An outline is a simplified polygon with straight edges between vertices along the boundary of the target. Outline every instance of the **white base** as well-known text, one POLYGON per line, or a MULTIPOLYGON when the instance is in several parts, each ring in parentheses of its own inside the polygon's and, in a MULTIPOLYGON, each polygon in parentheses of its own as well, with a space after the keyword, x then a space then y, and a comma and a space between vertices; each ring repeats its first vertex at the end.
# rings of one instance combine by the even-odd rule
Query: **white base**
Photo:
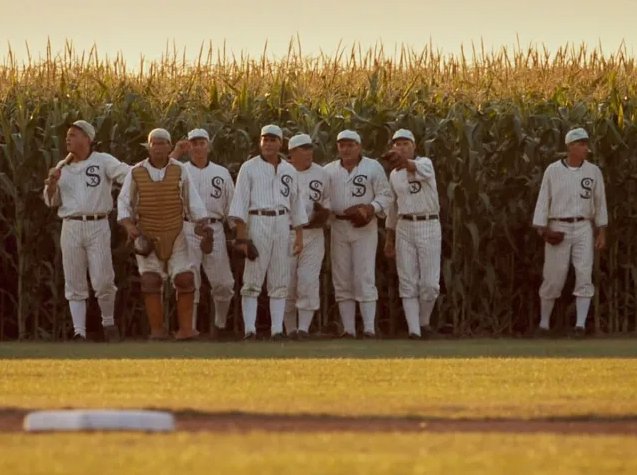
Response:
POLYGON ((33 432, 46 431, 133 431, 166 432, 175 430, 175 419, 171 413, 158 411, 134 410, 56 410, 54 411, 38 411, 30 413, 25 417, 23 426, 25 431, 33 432))

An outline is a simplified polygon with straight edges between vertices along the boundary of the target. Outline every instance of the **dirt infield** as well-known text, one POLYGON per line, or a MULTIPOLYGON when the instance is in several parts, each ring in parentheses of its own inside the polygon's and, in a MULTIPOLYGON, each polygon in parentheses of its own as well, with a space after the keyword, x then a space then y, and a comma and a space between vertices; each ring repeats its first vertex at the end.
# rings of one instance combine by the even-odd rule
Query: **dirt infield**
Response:
MULTIPOLYGON (((328 415, 298 415, 262 414, 235 412, 213 413, 190 411, 176 411, 175 415, 177 420, 177 431, 203 431, 225 433, 240 433, 254 431, 293 432, 373 432, 446 433, 454 432, 463 433, 479 432, 484 433, 540 433, 606 435, 628 435, 637 436, 637 415, 616 418, 594 417, 531 419, 454 419, 432 418, 386 417, 344 417, 328 415)), ((19 409, 5 408, 0 410, 0 432, 14 432, 21 431, 23 418, 30 411, 19 409)))

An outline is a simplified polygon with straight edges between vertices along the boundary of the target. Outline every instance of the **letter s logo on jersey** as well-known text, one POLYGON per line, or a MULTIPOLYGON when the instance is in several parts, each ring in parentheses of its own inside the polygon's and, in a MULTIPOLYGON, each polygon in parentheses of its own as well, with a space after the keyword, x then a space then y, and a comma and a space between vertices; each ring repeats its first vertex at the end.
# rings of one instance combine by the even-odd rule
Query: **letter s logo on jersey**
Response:
POLYGON ((222 195, 222 188, 224 184, 224 179, 221 177, 217 176, 217 177, 212 178, 211 182, 212 190, 211 196, 216 199, 220 198, 222 195))
POLYGON ((290 184, 291 186, 293 180, 291 176, 286 174, 281 176, 281 182, 282 186, 280 191, 283 196, 287 198, 290 194, 290 184))
POLYGON ((415 194, 421 191, 422 188, 422 184, 418 181, 410 181, 408 182, 409 186, 409 190, 410 194, 415 194))
POLYGON ((581 198, 586 199, 590 199, 592 195, 592 191, 594 183, 594 179, 587 177, 586 177, 581 180, 581 186, 584 191, 580 195, 581 198))
POLYGON ((101 182, 101 178, 99 174, 99 166, 95 165, 91 165, 86 169, 85 173, 88 179, 86 183, 86 187, 97 187, 101 182))
POLYGON ((353 184, 355 188, 352 191, 352 196, 357 197, 361 197, 365 195, 366 191, 367 175, 358 175, 353 178, 353 184))
POLYGON ((322 196, 323 183, 321 181, 317 180, 312 180, 309 184, 310 192, 309 196, 311 201, 320 201, 322 196))

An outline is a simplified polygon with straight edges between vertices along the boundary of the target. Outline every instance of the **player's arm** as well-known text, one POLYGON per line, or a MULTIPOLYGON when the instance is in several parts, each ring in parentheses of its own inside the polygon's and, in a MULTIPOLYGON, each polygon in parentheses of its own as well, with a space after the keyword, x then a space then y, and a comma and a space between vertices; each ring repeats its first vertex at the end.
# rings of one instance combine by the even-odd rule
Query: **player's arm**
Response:
POLYGON ((599 171, 597 180, 595 180, 594 195, 594 205, 595 209, 594 222, 597 232, 595 244, 596 249, 601 250, 606 247, 606 228, 608 224, 608 217, 606 200, 605 187, 601 171, 599 171))
POLYGON ((133 240, 140 236, 140 232, 136 225, 134 210, 134 201, 137 195, 136 186, 132 176, 132 168, 131 168, 125 178, 117 200, 117 205, 118 223, 124 227, 130 240, 133 240))
POLYGON ((384 218, 393 200, 392 194, 388 180, 384 170, 378 162, 374 162, 375 165, 372 186, 374 197, 371 203, 374 209, 375 214, 380 218, 384 218))
POLYGON ((394 198, 388 210, 385 225, 385 240, 384 253, 386 257, 391 258, 395 257, 395 229, 397 224, 398 216, 397 202, 395 194, 392 190, 393 199, 394 198))
POLYGON ((45 180, 44 179, 45 186, 43 192, 43 197, 46 207, 58 207, 61 203, 61 199, 58 184, 61 175, 62 167, 68 162, 68 158, 59 162, 55 167, 50 169, 45 180))
POLYGON ((412 171, 418 176, 427 180, 432 179, 435 175, 434 168, 432 163, 430 159, 423 157, 419 157, 414 160, 409 160, 408 166, 406 167, 408 171, 412 171))
POLYGON ((182 197, 184 204, 184 210, 186 215, 193 221, 200 221, 208 216, 208 212, 196 188, 193 184, 188 168, 182 165, 182 197))
MULTIPOLYGON (((229 172, 227 172, 224 181, 224 192, 225 196, 224 209, 224 216, 228 217, 230 213, 230 208, 233 198, 234 198, 235 188, 234 184, 229 172)), ((228 220, 228 224, 232 229, 235 225, 235 221, 231 220, 228 220)))
POLYGON ((299 185, 298 175, 294 173, 293 181, 293 185, 291 189, 289 200, 290 200, 291 223, 294 229, 300 228, 308 222, 307 214, 305 208, 305 204, 300 192, 299 185))
POLYGON ((548 218, 551 200, 550 199, 551 188, 550 181, 550 172, 548 168, 544 173, 536 204, 533 219, 533 226, 537 229, 539 236, 543 235, 548 226, 548 218))
POLYGON ((106 164, 106 175, 113 181, 122 185, 131 167, 127 164, 108 154, 108 158, 106 164))

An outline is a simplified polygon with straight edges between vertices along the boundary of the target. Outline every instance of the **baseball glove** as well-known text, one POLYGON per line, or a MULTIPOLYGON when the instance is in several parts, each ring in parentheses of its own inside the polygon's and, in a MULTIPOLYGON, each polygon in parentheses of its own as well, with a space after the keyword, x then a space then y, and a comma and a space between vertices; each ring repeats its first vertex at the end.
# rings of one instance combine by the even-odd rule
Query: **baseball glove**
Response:
POLYGON ((405 167, 405 161, 397 151, 392 149, 387 152, 381 156, 381 163, 386 164, 386 168, 392 169, 397 168, 395 169, 400 169, 405 167))
POLYGON ((561 243, 563 241, 565 232, 553 231, 549 229, 546 229, 543 234, 542 236, 543 236, 544 241, 552 245, 556 245, 561 243))
POLYGON ((322 228, 328 220, 330 214, 330 210, 322 206, 319 202, 315 201, 313 205, 313 213, 312 217, 308 223, 304 228, 322 228))
POLYGON ((195 234, 202 238, 200 242, 200 248, 204 254, 210 254, 213 249, 214 237, 214 233, 212 228, 206 226, 202 223, 196 223, 194 230, 195 234))
POLYGON ((354 227, 363 227, 370 223, 373 218, 375 214, 374 207, 370 204, 358 204, 350 207, 344 210, 344 214, 354 227))
POLYGON ((134 242, 134 248, 135 254, 139 255, 143 257, 146 257, 152 253, 154 249, 154 242, 143 235, 140 235, 134 242))
POLYGON ((258 251, 252 240, 250 239, 245 240, 241 239, 237 239, 235 242, 235 252, 241 256, 250 260, 250 261, 254 261, 259 255, 258 251), (247 255, 243 252, 244 251, 237 246, 241 244, 247 244, 247 255))

